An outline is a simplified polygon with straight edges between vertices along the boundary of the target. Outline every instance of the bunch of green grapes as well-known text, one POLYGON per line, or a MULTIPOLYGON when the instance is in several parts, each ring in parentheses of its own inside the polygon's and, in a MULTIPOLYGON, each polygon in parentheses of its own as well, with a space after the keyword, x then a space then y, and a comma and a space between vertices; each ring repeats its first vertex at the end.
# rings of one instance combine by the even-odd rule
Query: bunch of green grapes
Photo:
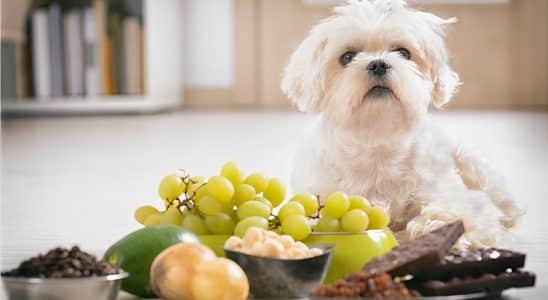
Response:
POLYGON ((381 229, 387 227, 390 221, 388 213, 381 207, 373 207, 365 197, 357 195, 348 196, 342 192, 336 192, 331 194, 326 198, 324 206, 321 209, 319 217, 313 231, 322 232, 361 232, 370 229, 381 229))
POLYGON ((285 200, 286 188, 277 178, 268 178, 260 173, 252 173, 246 176, 234 162, 228 162, 222 166, 219 174, 206 179, 201 177, 192 177, 185 172, 180 171, 166 176, 161 180, 157 192, 164 203, 165 208, 162 212, 150 205, 139 207, 135 212, 135 219, 145 226, 161 224, 174 224, 179 225, 199 235, 216 234, 236 235, 242 237, 251 226, 268 229, 292 236, 296 240, 303 240, 311 234, 312 230, 319 232, 359 232, 369 229, 385 228, 389 222, 388 214, 381 207, 371 207, 367 199, 361 196, 348 196, 340 191, 327 196, 324 206, 320 205, 319 197, 308 193, 300 193, 295 195, 279 209, 277 214, 272 211, 285 200))
POLYGON ((161 224, 174 224, 182 226, 200 235, 211 234, 234 234, 242 236, 248 228, 255 226, 266 229, 274 229, 276 222, 271 211, 285 200, 286 187, 277 178, 268 178, 260 173, 252 173, 246 176, 234 162, 227 162, 221 169, 219 175, 212 176, 207 180, 200 177, 191 177, 182 171, 164 177, 159 184, 158 192, 165 205, 165 211, 160 211, 151 206, 141 206, 135 212, 135 219, 140 223, 146 226, 161 224))

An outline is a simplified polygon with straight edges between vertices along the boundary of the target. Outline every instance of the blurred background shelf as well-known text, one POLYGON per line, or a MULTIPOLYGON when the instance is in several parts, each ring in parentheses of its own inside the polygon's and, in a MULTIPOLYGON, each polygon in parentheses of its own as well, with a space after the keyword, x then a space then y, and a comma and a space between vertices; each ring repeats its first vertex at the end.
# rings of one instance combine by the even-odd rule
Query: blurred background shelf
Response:
POLYGON ((183 73, 183 29, 184 0, 77 0, 73 1, 59 0, 38 1, 32 0, 10 1, 2 0, 2 98, 1 105, 2 115, 47 115, 153 113, 182 106, 184 96, 183 73))

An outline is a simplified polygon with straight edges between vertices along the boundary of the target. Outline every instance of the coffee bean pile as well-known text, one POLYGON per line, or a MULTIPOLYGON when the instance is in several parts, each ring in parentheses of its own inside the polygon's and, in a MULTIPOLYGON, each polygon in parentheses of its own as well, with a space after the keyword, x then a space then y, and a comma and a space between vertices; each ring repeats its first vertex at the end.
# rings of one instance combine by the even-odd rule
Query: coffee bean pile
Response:
POLYGON ((322 285, 314 294, 315 296, 322 297, 357 297, 380 298, 413 298, 420 297, 419 293, 412 290, 408 290, 404 284, 400 282, 395 282, 389 274, 372 271, 359 271, 361 272, 354 273, 329 285, 322 285))
POLYGON ((22 262, 17 268, 7 272, 2 273, 2 276, 35 278, 76 278, 96 276, 103 276, 121 273, 120 269, 109 264, 101 260, 97 260, 95 256, 82 251, 79 247, 75 246, 70 249, 64 248, 55 248, 49 251, 45 255, 40 254, 22 262))

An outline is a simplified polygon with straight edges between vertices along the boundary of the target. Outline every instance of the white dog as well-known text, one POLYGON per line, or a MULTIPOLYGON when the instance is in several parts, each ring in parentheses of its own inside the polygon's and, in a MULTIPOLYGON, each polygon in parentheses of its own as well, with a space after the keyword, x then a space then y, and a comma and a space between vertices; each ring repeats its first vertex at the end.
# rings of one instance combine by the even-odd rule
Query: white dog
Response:
POLYGON ((336 8, 334 15, 315 26, 293 54, 284 74, 282 89, 302 111, 319 113, 319 120, 304 140, 295 158, 292 177, 293 191, 310 191, 324 197, 335 190, 364 195, 374 204, 386 207, 391 215, 391 227, 402 239, 413 238, 446 223, 460 218, 464 220, 466 233, 459 242, 460 247, 479 247, 499 245, 503 230, 512 227, 522 212, 511 199, 500 178, 485 163, 480 157, 460 148, 441 135, 429 118, 429 106, 440 108, 450 100, 459 85, 459 77, 448 64, 448 55, 444 41, 444 28, 455 19, 442 19, 432 14, 407 8, 404 0, 382 0, 354 1, 336 8))

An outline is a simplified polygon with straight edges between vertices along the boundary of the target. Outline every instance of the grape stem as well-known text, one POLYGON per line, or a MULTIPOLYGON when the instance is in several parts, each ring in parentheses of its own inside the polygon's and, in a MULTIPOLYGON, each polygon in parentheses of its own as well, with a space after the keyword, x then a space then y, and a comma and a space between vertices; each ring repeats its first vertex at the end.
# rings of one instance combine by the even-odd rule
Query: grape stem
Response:
POLYGON ((320 199, 320 194, 316 195, 316 199, 318 204, 318 209, 315 215, 308 217, 311 219, 319 219, 320 217, 320 213, 321 211, 324 207, 324 205, 322 205, 320 199))
POLYGON ((268 221, 270 230, 275 229, 281 226, 281 222, 278 216, 271 214, 271 215, 268 221))
POLYGON ((173 202, 177 201, 177 205, 178 211, 182 214, 185 208, 192 212, 195 210, 198 215, 202 217, 206 217, 198 210, 198 205, 194 199, 198 191, 202 188, 208 184, 206 183, 201 185, 189 195, 190 194, 188 190, 190 184, 195 184, 199 181, 191 179, 191 174, 184 169, 179 169, 183 176, 179 176, 181 180, 185 183, 185 189, 181 196, 184 196, 183 199, 177 198, 169 203, 166 209, 172 206, 173 202))

